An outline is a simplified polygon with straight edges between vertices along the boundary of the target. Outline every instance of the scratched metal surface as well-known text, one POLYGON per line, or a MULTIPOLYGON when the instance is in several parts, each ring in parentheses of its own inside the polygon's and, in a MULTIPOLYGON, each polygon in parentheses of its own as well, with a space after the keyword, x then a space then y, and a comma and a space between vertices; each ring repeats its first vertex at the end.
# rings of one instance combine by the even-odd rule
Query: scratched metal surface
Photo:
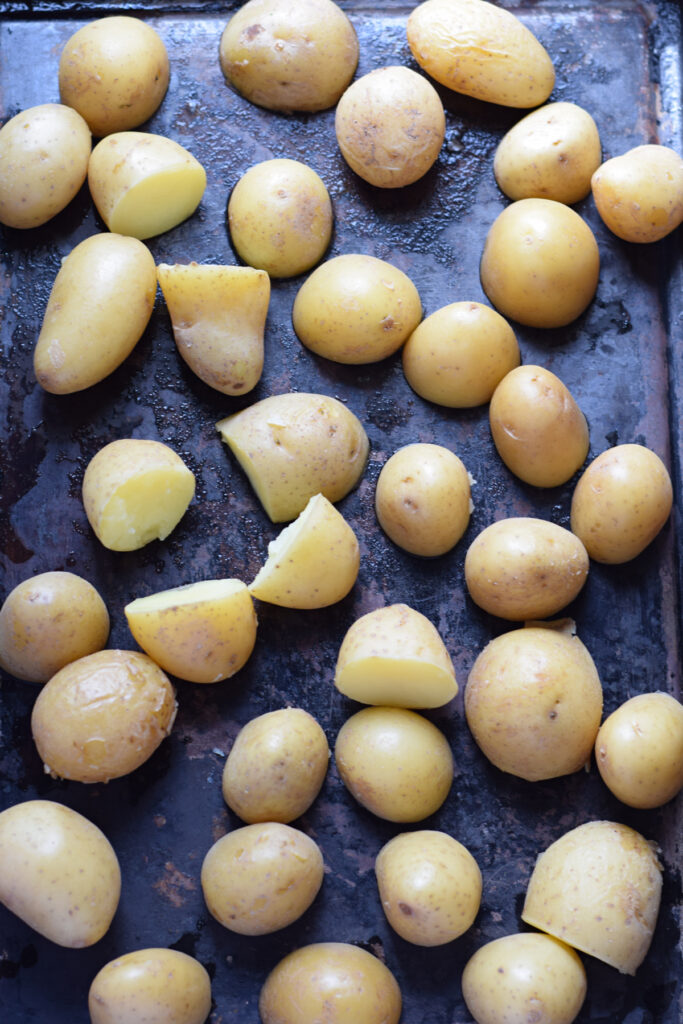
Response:
MULTIPOLYGON (((16 583, 40 571, 68 568, 92 580, 106 599, 112 619, 110 646, 134 647, 121 609, 130 598, 201 578, 225 575, 253 579, 278 528, 271 525, 214 428, 216 419, 276 391, 313 390, 341 397, 360 418, 370 435, 371 456, 362 484, 339 505, 361 540, 362 564, 358 583, 348 598, 330 610, 300 613, 260 604, 258 644, 249 663, 233 680, 207 688, 177 681, 180 710, 173 734, 138 772, 102 787, 55 781, 44 775, 30 736, 29 718, 36 688, 3 675, 1 690, 0 808, 35 796, 57 800, 84 813, 103 829, 117 850, 123 873, 122 901, 108 935, 88 950, 64 950, 44 940, 0 906, 0 1020, 9 1024, 87 1022, 87 988, 98 969, 115 955, 147 945, 171 946, 196 955, 213 976, 212 1024, 257 1022, 257 995, 270 967, 299 944, 332 939, 360 944, 383 958, 402 985, 404 1024, 467 1024, 459 977, 467 958, 485 941, 519 929, 524 890, 536 855, 564 831, 593 817, 623 821, 660 843, 665 868, 663 904, 650 953, 634 979, 585 957, 589 988, 579 1021, 676 1024, 681 1014, 681 802, 639 813, 618 804, 592 770, 547 783, 529 784, 497 772, 479 753, 464 722, 462 692, 468 671, 484 643, 509 627, 478 610, 464 593, 463 562, 467 545, 484 526, 504 514, 531 514, 567 525, 572 485, 543 492, 517 482, 496 459, 485 410, 448 411, 421 401, 404 382, 399 356, 362 368, 335 366, 304 351, 291 329, 291 304, 302 279, 275 282, 267 325, 265 372, 254 393, 231 400, 201 384, 178 357, 160 296, 148 330, 127 362, 104 382, 72 398, 45 395, 31 376, 32 351, 58 261, 79 241, 102 228, 85 187, 68 209, 44 228, 23 232, 2 229, 2 409, 0 554, 3 598, 16 583), (354 803, 331 764, 323 791, 298 825, 320 843, 327 867, 322 891, 301 920, 271 937, 243 938, 224 930, 206 911, 198 881, 202 858, 216 837, 240 824, 222 802, 219 777, 237 730, 252 716, 290 703, 316 714, 333 746, 337 730, 356 706, 334 691, 332 677, 338 646, 351 621, 373 607, 405 600, 436 622, 452 655, 462 689, 452 705, 429 714, 452 743, 457 768, 453 788, 442 810, 416 827, 444 828, 464 843, 478 860, 485 881, 481 909, 470 932, 444 948, 422 949, 399 940, 382 917, 372 864, 381 845, 401 828, 375 818, 354 803), (170 539, 130 554, 109 553, 90 534, 79 496, 84 466, 100 446, 120 436, 158 438, 176 448, 197 475, 197 497, 170 539), (467 534, 452 553, 428 562, 392 546, 374 521, 374 484, 384 460, 400 446, 419 439, 453 447, 475 478, 475 509, 467 534)), ((334 141, 333 112, 288 118, 254 108, 224 85, 217 60, 218 40, 234 4, 199 3, 148 3, 143 10, 167 43, 173 68, 170 92, 147 127, 184 143, 208 168, 208 190, 194 218, 148 244, 157 261, 237 262, 224 224, 228 192, 250 164, 276 155, 302 159, 319 171, 332 196, 337 220, 330 255, 361 250, 395 263, 415 280, 427 315, 450 300, 484 300, 477 266, 487 228, 505 204, 490 168, 496 143, 521 114, 441 92, 447 111, 447 138, 438 162, 422 181, 402 191, 378 191, 359 180, 343 163, 334 141)), ((683 372, 680 232, 651 247, 628 246, 606 232, 589 198, 577 207, 597 234, 603 264, 596 299, 577 323, 558 331, 517 330, 524 361, 544 363, 564 380, 589 418, 592 457, 616 442, 643 441, 671 464, 680 506, 680 383, 683 372)), ((651 140, 681 146, 680 14, 676 3, 538 1, 518 11, 555 59, 558 80, 552 99, 578 101, 597 118, 606 157, 651 140)), ((622 568, 593 565, 584 591, 569 609, 602 677, 606 712, 638 692, 664 688, 679 696, 679 573, 675 516, 646 553, 622 568)), ((0 3, 0 102, 3 121, 25 107, 58 99, 56 68, 61 47, 76 28, 111 4, 0 3)), ((359 74, 386 63, 413 64, 404 36, 408 5, 345 3, 362 43, 359 74)))

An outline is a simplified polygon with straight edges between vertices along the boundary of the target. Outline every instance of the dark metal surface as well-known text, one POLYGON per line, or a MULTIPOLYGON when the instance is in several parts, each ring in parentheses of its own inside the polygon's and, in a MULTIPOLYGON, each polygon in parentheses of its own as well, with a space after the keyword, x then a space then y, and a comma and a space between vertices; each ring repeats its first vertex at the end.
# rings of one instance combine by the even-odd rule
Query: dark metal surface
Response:
MULTIPOLYGON (((231 400, 204 386, 178 357, 160 294, 149 328, 128 361, 106 381, 76 396, 44 394, 32 377, 32 352, 58 261, 79 241, 102 228, 85 187, 66 211, 40 230, 2 230, 2 493, 0 547, 3 598, 16 583, 40 571, 69 568, 91 580, 105 597, 112 619, 110 646, 134 647, 121 609, 129 599, 193 580, 225 575, 251 581, 276 533, 213 426, 218 419, 274 391, 319 391, 339 397, 360 417, 370 437, 371 456, 362 484, 339 505, 359 536, 363 560, 357 586, 341 604, 320 612, 297 612, 259 604, 258 646, 236 678, 210 687, 177 682, 180 710, 173 734, 138 772, 102 787, 54 781, 43 774, 28 723, 37 688, 3 675, 0 807, 37 796, 61 801, 97 822, 116 848, 123 872, 122 901, 109 933, 92 949, 66 951, 44 940, 0 906, 0 1022, 87 1022, 87 989, 98 968, 118 954, 147 945, 172 946, 196 955, 213 976, 213 1024, 256 1022, 259 987, 280 957, 303 943, 328 939, 359 943, 384 959, 402 985, 405 1024, 463 1024, 470 1020, 459 989, 462 967, 479 944, 518 929, 525 887, 536 855, 565 830, 595 817, 624 821, 660 844, 665 870, 662 908, 650 953, 634 979, 585 957, 590 988, 578 1021, 676 1024, 681 1018, 681 800, 649 813, 632 811, 611 797, 594 770, 535 785, 498 773, 479 753, 464 722, 462 692, 470 666, 488 639, 509 627, 478 610, 464 592, 463 561, 468 544, 483 527, 505 514, 531 514, 567 525, 572 484, 545 492, 523 485, 501 466, 490 439, 486 409, 448 411, 421 401, 405 383, 399 356, 361 368, 336 366, 303 350, 291 328, 291 304, 302 279, 273 282, 263 379, 251 395, 231 400), (332 746, 341 723, 356 709, 331 684, 338 645, 352 620, 376 606, 403 600, 433 619, 451 652, 462 689, 452 705, 429 714, 451 741, 457 767, 453 788, 441 811, 417 827, 444 828, 471 849, 484 874, 483 904, 471 931, 445 947, 425 950, 399 940, 382 916, 372 865, 380 845, 401 830, 356 806, 332 765, 320 797, 298 825, 319 842, 327 865, 323 889, 302 920, 271 936, 244 939, 222 928, 206 911, 198 881, 202 858, 218 835, 241 824, 223 804, 219 778, 236 731, 254 715, 286 705, 304 706, 319 719, 332 746), (130 554, 109 553, 91 535, 79 497, 84 465, 102 445, 122 435, 161 439, 178 451, 197 475, 197 497, 171 538, 130 554), (476 480, 471 527, 453 552, 431 562, 412 557, 391 544, 374 521, 374 485, 383 462, 397 447, 415 440, 431 440, 455 449, 476 480)), ((237 262, 224 225, 228 194, 243 171, 259 160, 282 155, 310 163, 328 185, 337 216, 331 254, 360 251, 394 262, 416 282, 426 315, 450 301, 484 300, 477 269, 485 232, 505 203, 490 169, 496 143, 521 114, 440 91, 447 110, 447 137, 438 162, 422 181, 401 191, 379 191, 357 179, 342 161, 333 134, 334 113, 286 117, 256 109, 224 86, 217 59, 219 36, 235 4, 143 5, 170 50, 172 73, 170 92, 148 127, 185 144, 208 169, 208 187, 198 212, 187 223, 148 243, 157 261, 237 262)), ((589 418, 592 457, 616 442, 645 442, 672 466, 678 511, 650 549, 621 568, 592 565, 587 586, 569 610, 602 675, 607 712, 635 693, 664 688, 679 696, 680 585, 679 578, 682 341, 681 231, 653 246, 631 246, 608 234, 589 199, 576 207, 596 233, 603 262, 596 299, 577 323, 556 332, 516 328, 524 362, 541 362, 564 380, 589 418)), ((554 57, 558 80, 552 97, 585 105, 598 122, 606 158, 646 141, 681 146, 680 10, 677 4, 539 2, 518 11, 554 57)), ((81 23, 113 5, 0 4, 0 96, 3 121, 32 104, 58 100, 57 67, 61 45, 81 23)), ((404 35, 408 5, 345 3, 362 43, 359 74, 387 63, 413 64, 404 35)))

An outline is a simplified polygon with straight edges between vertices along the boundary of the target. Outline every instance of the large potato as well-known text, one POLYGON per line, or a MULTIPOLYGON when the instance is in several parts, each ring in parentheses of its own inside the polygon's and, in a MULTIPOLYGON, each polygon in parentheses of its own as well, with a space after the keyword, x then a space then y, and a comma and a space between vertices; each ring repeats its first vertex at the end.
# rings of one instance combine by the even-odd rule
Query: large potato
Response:
POLYGON ((39 384, 47 391, 57 394, 70 394, 91 386, 112 373, 128 356, 144 332, 153 311, 156 288, 156 269, 151 252, 140 240, 113 233, 90 236, 78 244, 64 259, 53 284, 34 353, 34 370, 39 384))
POLYGON ((44 224, 65 208, 76 195, 86 179, 91 149, 91 133, 86 123, 78 113, 65 105, 48 103, 26 109, 7 121, 0 129, 0 223, 13 228, 28 229, 44 224))
POLYGON ((611 159, 600 166, 593 175, 591 184, 594 201, 600 215, 609 229, 619 237, 629 242, 648 243, 661 239, 676 229, 683 220, 683 158, 673 150, 661 145, 642 145, 611 159))
POLYGON ((71 948, 82 948, 98 942, 108 930, 118 905, 121 887, 121 874, 114 849, 100 829, 76 811, 55 802, 43 800, 30 800, 10 807, 0 813, 0 901, 34 930, 58 945, 71 948))
POLYGON ((91 984, 88 995, 88 1007, 92 1024, 169 1024, 204 1024, 211 1009, 211 982, 207 971, 195 958, 175 949, 159 948, 146 948, 130 952, 106 963, 96 975, 91 984))

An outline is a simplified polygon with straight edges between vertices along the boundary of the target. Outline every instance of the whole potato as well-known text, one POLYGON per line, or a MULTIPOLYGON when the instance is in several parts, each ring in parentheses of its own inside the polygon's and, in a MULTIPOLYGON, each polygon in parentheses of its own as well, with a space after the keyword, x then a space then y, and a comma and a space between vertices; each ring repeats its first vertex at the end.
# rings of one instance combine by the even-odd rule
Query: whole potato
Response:
POLYGON ((620 564, 635 558, 652 542, 668 520, 673 505, 673 491, 670 476, 661 458, 645 446, 636 444, 621 444, 607 450, 596 457, 588 466, 576 484, 571 503, 571 529, 582 542, 591 558, 601 563, 620 564))
POLYGON ((0 609, 0 667, 18 678, 43 683, 68 663, 102 649, 107 642, 110 624, 107 608, 94 586, 81 577, 70 572, 56 571, 43 573, 25 580, 11 590, 0 609))
POLYGON ((168 1024, 204 1024, 211 1009, 211 982, 207 971, 195 958, 175 949, 159 948, 146 948, 130 952, 106 963, 95 976, 89 989, 88 1002, 91 1024, 168 1024))
POLYGON ((593 174, 591 184, 594 201, 600 215, 609 229, 619 237, 629 242, 646 243, 657 241, 674 231, 683 221, 683 158, 673 150, 663 145, 643 145, 606 161, 593 174))
POLYGON ((49 103, 28 108, 8 120, 0 129, 0 223, 12 228, 29 229, 46 223, 65 208, 77 194, 86 179, 91 149, 91 134, 87 124, 77 112, 62 104, 49 103))

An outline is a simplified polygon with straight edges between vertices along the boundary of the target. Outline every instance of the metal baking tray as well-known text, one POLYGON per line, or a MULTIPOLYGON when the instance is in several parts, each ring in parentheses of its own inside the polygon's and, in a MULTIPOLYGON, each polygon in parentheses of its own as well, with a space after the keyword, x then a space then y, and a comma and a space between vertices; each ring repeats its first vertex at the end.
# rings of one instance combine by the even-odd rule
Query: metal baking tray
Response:
MULTIPOLYGON (((518 929, 525 888, 537 854, 567 829, 596 817, 625 822, 659 844, 665 869, 662 907, 650 952, 634 978, 585 957, 589 991, 578 1021, 676 1024, 681 1018, 681 800, 647 813, 625 808, 603 786, 595 768, 553 781, 530 784, 494 770, 475 746, 464 720, 462 695, 469 668, 486 642, 511 626, 474 607, 465 590, 462 565, 468 544, 485 525, 507 514, 530 514, 567 526, 572 483, 544 492, 520 483, 501 464, 491 442, 486 407, 451 412, 423 401, 406 385, 399 355, 373 365, 346 368, 315 357, 300 345, 291 326, 291 306, 303 278, 273 282, 263 379, 251 395, 232 400, 203 385, 179 359, 160 295, 149 328, 131 356, 111 377, 85 392, 63 398, 44 393, 32 377, 32 352, 59 260, 79 241, 103 228, 85 187, 65 211, 44 227, 26 232, 2 229, 2 406, 0 554, 3 598, 20 580, 49 569, 70 569, 93 581, 105 598, 112 618, 110 647, 134 647, 121 609, 130 598, 199 579, 226 575, 252 580, 280 527, 273 527, 215 429, 216 420, 276 391, 306 390, 338 396, 360 417, 370 437, 371 458, 360 486, 339 504, 361 541, 362 563, 358 582, 346 600, 326 611, 300 612, 259 604, 259 635, 253 656, 236 678, 210 687, 176 681, 180 708, 173 734, 141 769, 105 786, 56 781, 43 773, 28 724, 36 687, 3 675, 1 689, 0 808, 35 796, 60 801, 97 822, 116 848, 124 875, 121 903, 108 934, 92 948, 70 951, 49 943, 0 906, 0 1021, 87 1023, 87 991, 96 971, 109 960, 136 947, 169 946, 195 955, 213 976, 212 1024, 257 1022, 260 985, 279 958, 300 945, 325 939, 356 943, 384 959, 402 986, 404 1024, 466 1024, 470 1019, 459 986, 464 963, 482 943, 518 929), (322 793, 297 825, 319 842, 327 865, 322 891, 300 921, 268 937, 244 938, 225 930, 208 914, 198 882, 202 858, 217 836, 241 824, 221 800, 221 771, 236 733, 252 716, 287 705, 303 706, 318 718, 333 748, 338 728, 358 706, 339 695, 332 682, 337 649, 350 622, 366 611, 399 600, 418 608, 438 626, 453 658, 462 690, 451 705, 428 714, 453 745, 457 775, 442 810, 416 827, 444 828, 471 849, 483 872, 483 900, 475 924, 463 937, 441 948, 413 947, 394 934, 382 914, 372 867, 382 843, 402 829, 364 811, 345 790, 332 761, 322 793), (122 435, 164 440, 180 453, 198 477, 197 496, 169 540, 126 555, 102 549, 88 527, 79 494, 85 464, 102 445, 122 435), (415 558, 391 544, 374 519, 374 486, 382 464, 399 446, 417 440, 435 441, 456 450, 475 479, 474 510, 467 534, 452 552, 433 561, 415 558)), ((256 161, 282 155, 307 162, 323 177, 334 203, 336 222, 330 255, 360 251, 394 262, 416 282, 426 314, 456 299, 485 301, 477 268, 487 228, 507 203, 492 177, 495 145, 521 114, 439 90, 448 116, 445 143, 436 165, 420 182, 401 190, 380 191, 359 180, 342 161, 334 136, 334 112, 286 117, 254 107, 224 85, 217 57, 220 35, 237 3, 0 3, 0 98, 2 121, 33 104, 58 100, 57 67, 62 44, 83 22, 125 9, 148 19, 168 45, 173 73, 168 96, 146 127, 184 143, 207 168, 208 186, 198 211, 189 221, 148 243, 157 261, 237 262, 226 227, 226 199, 241 174, 256 161)), ((565 329, 540 331, 515 325, 524 361, 541 363, 562 377, 589 418, 592 457, 617 442, 645 442, 671 466, 677 498, 674 516, 651 546, 633 562, 615 567, 593 564, 586 587, 568 610, 602 675, 606 713, 635 693, 663 688, 680 697, 681 384, 683 373, 681 231, 652 246, 627 245, 606 231, 590 198, 576 206, 597 234, 602 264, 597 296, 583 317, 565 329)), ((552 99, 577 101, 598 123, 606 158, 646 141, 681 147, 681 10, 675 2, 540 0, 516 6, 505 0, 548 48, 558 72, 552 99)), ((360 37, 360 74, 392 62, 414 67, 404 30, 412 4, 341 1, 360 37)))

